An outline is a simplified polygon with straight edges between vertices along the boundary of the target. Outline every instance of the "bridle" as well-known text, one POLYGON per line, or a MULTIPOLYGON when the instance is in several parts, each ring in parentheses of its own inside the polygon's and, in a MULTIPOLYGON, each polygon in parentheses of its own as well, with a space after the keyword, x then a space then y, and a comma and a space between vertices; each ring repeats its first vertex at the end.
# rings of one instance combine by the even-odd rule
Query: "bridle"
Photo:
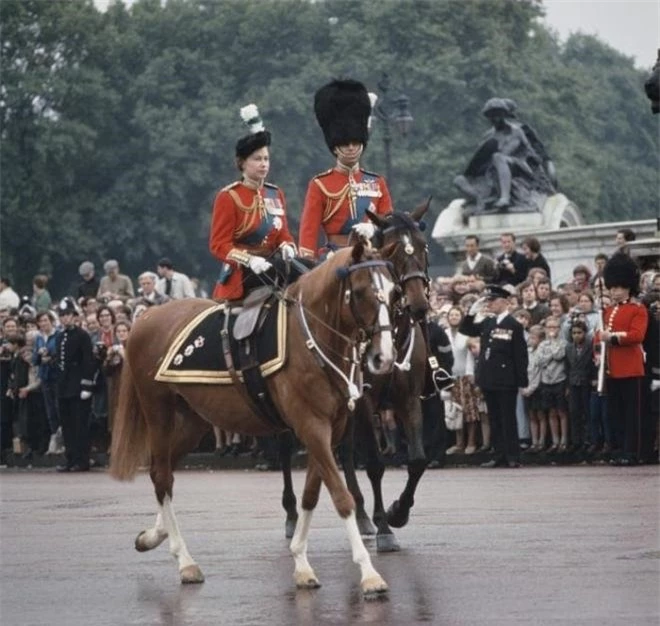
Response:
POLYGON ((375 269, 386 267, 390 274, 394 271, 391 262, 382 260, 369 260, 359 262, 338 270, 338 274, 342 281, 341 287, 344 291, 343 300, 349 307, 358 328, 358 341, 363 342, 370 341, 375 334, 385 331, 392 331, 392 327, 385 290, 383 274, 375 269), (357 270, 368 269, 370 273, 372 288, 379 305, 373 321, 369 323, 365 320, 357 309, 351 277, 357 270), (384 325, 379 322, 383 308, 386 310, 389 323, 384 325))
POLYGON ((326 364, 346 384, 348 392, 348 408, 352 411, 355 407, 355 401, 363 395, 362 359, 374 335, 381 332, 392 331, 390 312, 384 288, 384 277, 379 269, 386 268, 391 275, 392 265, 388 261, 374 259, 355 263, 338 269, 337 274, 341 281, 339 291, 343 290, 342 302, 349 306, 358 330, 356 339, 344 335, 322 319, 304 308, 302 301, 302 290, 297 301, 297 308, 307 348, 316 354, 322 367, 326 364), (311 331, 307 318, 313 316, 317 322, 349 345, 351 349, 351 357, 342 359, 350 363, 348 375, 339 367, 332 360, 321 347, 311 331), (352 276, 357 270, 368 269, 371 279, 371 285, 378 303, 375 319, 370 324, 365 321, 357 308, 352 281, 352 276), (387 324, 380 324, 381 311, 386 314, 387 324))

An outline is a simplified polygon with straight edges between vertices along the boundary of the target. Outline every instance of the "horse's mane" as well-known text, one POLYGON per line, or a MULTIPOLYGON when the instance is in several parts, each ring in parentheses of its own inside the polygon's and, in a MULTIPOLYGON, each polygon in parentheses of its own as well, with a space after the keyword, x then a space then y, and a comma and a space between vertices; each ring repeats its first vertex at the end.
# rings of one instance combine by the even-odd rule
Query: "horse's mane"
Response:
POLYGON ((297 281, 290 287, 290 293, 295 296, 300 290, 305 290, 313 285, 317 287, 314 291, 318 291, 318 285, 338 284, 338 280, 336 277, 336 270, 340 267, 347 265, 352 255, 352 247, 339 250, 332 256, 316 266, 308 272, 299 277, 297 281))
POLYGON ((383 218, 388 224, 388 228, 394 228, 395 230, 404 229, 419 230, 419 226, 411 216, 409 213, 399 212, 393 212, 383 218))

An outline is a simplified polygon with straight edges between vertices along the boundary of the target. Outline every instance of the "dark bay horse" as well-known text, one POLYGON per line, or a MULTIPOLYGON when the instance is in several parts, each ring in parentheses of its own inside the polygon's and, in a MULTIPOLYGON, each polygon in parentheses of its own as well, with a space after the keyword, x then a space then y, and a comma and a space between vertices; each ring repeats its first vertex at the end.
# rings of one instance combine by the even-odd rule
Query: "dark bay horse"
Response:
MULTIPOLYGON (((423 417, 420 397, 428 383, 427 358, 427 341, 423 330, 418 321, 423 319, 430 305, 427 296, 427 244, 419 225, 430 204, 430 199, 409 213, 395 213, 383 218, 369 212, 369 216, 378 228, 373 243, 380 251, 382 257, 392 263, 399 294, 393 321, 395 328, 395 346, 399 359, 390 374, 369 376, 367 380, 372 389, 357 403, 355 413, 350 420, 344 439, 343 466, 347 484, 356 501, 358 525, 363 536, 376 533, 378 552, 399 550, 399 546, 390 526, 401 527, 407 523, 417 485, 427 466, 423 443, 423 417), (387 395, 405 432, 408 446, 408 480, 403 491, 386 512, 383 504, 382 481, 385 466, 376 442, 372 426, 374 405, 383 395, 387 395), (364 499, 357 481, 354 464, 354 443, 359 444, 366 457, 366 470, 373 489, 375 531, 364 508, 364 499)), ((297 519, 296 500, 292 485, 290 459, 292 442, 290 437, 282 436, 280 450, 284 482, 282 503, 287 513, 285 532, 287 537, 293 536, 297 519)))
MULTIPOLYGON (((343 436, 349 412, 361 388, 360 362, 364 360, 373 374, 389 372, 395 359, 389 309, 395 287, 389 266, 377 252, 359 242, 303 276, 283 294, 290 307, 287 319, 287 357, 284 366, 265 380, 280 416, 307 448, 309 458, 300 519, 290 545, 295 564, 294 577, 297 587, 319 587, 319 582, 307 559, 307 540, 312 514, 318 500, 321 484, 325 484, 341 518, 345 521, 353 556, 361 571, 361 587, 364 594, 376 594, 387 591, 387 584, 374 568, 357 526, 354 500, 341 478, 331 450, 343 436), (321 357, 326 359, 324 368, 319 365, 321 357)), ((203 310, 216 304, 209 300, 190 299, 148 309, 135 325, 127 345, 121 380, 120 400, 114 423, 110 475, 121 480, 131 480, 147 458, 159 508, 154 527, 139 533, 134 546, 140 551, 153 549, 169 537, 170 551, 177 560, 182 583, 202 583, 202 572, 191 556, 180 532, 172 505, 173 468, 178 460, 196 446, 210 423, 228 430, 249 435, 271 434, 276 430, 254 415, 242 393, 233 386, 158 382, 153 376, 177 334, 203 310)))

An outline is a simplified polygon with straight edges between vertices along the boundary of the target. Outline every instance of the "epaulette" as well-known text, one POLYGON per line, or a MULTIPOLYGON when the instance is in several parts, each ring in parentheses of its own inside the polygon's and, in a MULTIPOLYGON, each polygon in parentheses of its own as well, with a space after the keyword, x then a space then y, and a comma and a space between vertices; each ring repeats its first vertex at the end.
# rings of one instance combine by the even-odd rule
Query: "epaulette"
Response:
POLYGON ((236 181, 224 187, 220 190, 222 192, 227 191, 241 184, 241 181, 236 181))
POLYGON ((267 187, 274 189, 278 189, 280 188, 276 185, 272 183, 266 182, 264 182, 264 186, 267 187))
POLYGON ((334 170, 334 168, 330 168, 332 169, 329 169, 316 175, 314 178, 321 178, 330 175, 334 170))
POLYGON ((376 178, 380 178, 380 175, 376 173, 368 171, 362 168, 360 168, 360 171, 364 174, 365 174, 376 177, 376 178))

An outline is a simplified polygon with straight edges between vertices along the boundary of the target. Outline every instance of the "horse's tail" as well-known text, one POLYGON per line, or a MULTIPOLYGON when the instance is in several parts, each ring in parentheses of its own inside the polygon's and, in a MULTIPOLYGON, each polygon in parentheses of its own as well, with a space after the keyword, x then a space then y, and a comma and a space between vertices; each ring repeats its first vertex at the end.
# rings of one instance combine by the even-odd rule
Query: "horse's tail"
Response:
POLYGON ((148 458, 148 436, 146 419, 141 408, 130 366, 128 360, 124 359, 120 378, 119 395, 118 403, 113 422, 110 468, 111 476, 119 480, 132 480, 140 467, 146 463, 148 458))

